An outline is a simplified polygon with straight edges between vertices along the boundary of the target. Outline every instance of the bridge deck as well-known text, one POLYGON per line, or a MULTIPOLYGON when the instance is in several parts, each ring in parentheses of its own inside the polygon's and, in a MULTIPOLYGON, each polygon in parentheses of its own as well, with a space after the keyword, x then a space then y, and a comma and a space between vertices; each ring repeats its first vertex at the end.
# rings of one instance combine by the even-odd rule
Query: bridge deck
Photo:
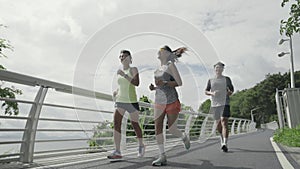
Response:
MULTIPOLYGON (((225 153, 221 152, 220 149, 219 139, 208 139, 205 143, 193 142, 190 151, 185 151, 182 145, 177 145, 167 149, 168 163, 167 165, 159 168, 180 169, 194 168, 213 169, 258 169, 262 168, 267 169, 280 169, 282 168, 270 141, 270 138, 273 134, 273 130, 260 130, 256 132, 231 137, 229 141, 229 152, 225 153)), ((105 157, 108 153, 103 153, 101 154, 97 153, 86 155, 81 157, 61 159, 42 161, 44 160, 36 160, 36 163, 30 167, 37 168, 50 168, 73 169, 94 169, 98 168, 105 169, 112 169, 116 168, 121 169, 132 169, 141 168, 145 169, 150 168, 157 168, 150 165, 157 155, 157 151, 156 147, 149 146, 144 158, 136 158, 136 150, 131 152, 127 151, 124 153, 125 159, 119 162, 109 162, 105 157)), ((295 168, 300 168, 300 166, 291 159, 288 159, 295 168)), ((6 166, 6 168, 17 168, 11 164, 6 166)), ((299 154, 299 152, 295 152, 294 153, 299 154)))

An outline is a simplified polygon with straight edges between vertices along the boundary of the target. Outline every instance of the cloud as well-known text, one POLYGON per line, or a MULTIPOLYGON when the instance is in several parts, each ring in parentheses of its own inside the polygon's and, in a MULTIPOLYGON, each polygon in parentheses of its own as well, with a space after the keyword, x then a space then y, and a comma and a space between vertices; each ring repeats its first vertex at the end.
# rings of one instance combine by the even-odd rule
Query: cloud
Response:
MULTIPOLYGON (((178 0, 170 1, 163 1, 155 0, 150 2, 145 0, 120 1, 98 0, 88 1, 78 0, 74 1, 51 1, 51 3, 36 1, 24 1, 20 2, 4 1, 0 8, 1 17, 0 22, 10 27, 3 31, 3 37, 9 39, 16 50, 9 53, 9 59, 0 60, 9 70, 60 82, 70 84, 74 84, 74 74, 79 57, 86 44, 97 32, 118 19, 130 15, 145 12, 158 12, 176 16, 189 22, 201 30, 211 43, 218 54, 217 59, 206 54, 201 54, 200 59, 196 59, 197 53, 190 52, 191 57, 183 57, 177 65, 183 64, 193 71, 196 77, 201 78, 196 86, 201 90, 206 83, 206 78, 214 74, 210 66, 218 60, 226 62, 226 72, 232 79, 237 89, 249 88, 262 80, 267 73, 274 73, 288 71, 289 67, 289 57, 277 58, 276 54, 280 51, 277 42, 281 37, 278 32, 280 19, 286 18, 289 9, 280 8, 280 2, 276 3, 272 1, 252 1, 230 0, 225 2, 215 1, 195 1, 183 2, 178 0), (269 11, 276 11, 275 14, 269 11)), ((116 46, 108 54, 104 61, 105 64, 99 64, 97 69, 91 72, 86 72, 82 77, 89 76, 94 82, 94 89, 108 93, 115 89, 115 72, 119 67, 117 56, 120 49, 126 48, 135 53, 134 64, 142 71, 141 75, 142 83, 138 90, 141 95, 146 94, 151 95, 146 86, 153 81, 151 73, 157 67, 156 50, 164 44, 170 44, 174 48, 184 45, 166 38, 158 38, 154 36, 145 36, 143 41, 131 38, 116 46), (153 54, 142 52, 148 48, 153 54), (107 83, 100 85, 104 78, 107 83), (100 70, 107 70, 106 73, 100 70)), ((300 49, 296 47, 299 42, 299 34, 294 39, 295 68, 299 70, 300 61, 296 58, 300 53, 300 49)), ((181 74, 187 78, 190 74, 187 68, 182 68, 181 74)), ((124 24, 124 27, 120 27, 120 31, 125 31, 129 25, 124 24)), ((200 48, 206 49, 203 44, 199 44, 200 48)), ((164 23, 157 23, 152 26, 157 26, 164 23)), ((288 46, 282 50, 289 50, 288 46)), ((136 23, 135 27, 142 26, 136 23)), ((200 96, 203 100, 206 96, 200 96)), ((100 48, 103 44, 98 44, 100 48)), ((185 90, 183 85, 181 90, 185 90)))

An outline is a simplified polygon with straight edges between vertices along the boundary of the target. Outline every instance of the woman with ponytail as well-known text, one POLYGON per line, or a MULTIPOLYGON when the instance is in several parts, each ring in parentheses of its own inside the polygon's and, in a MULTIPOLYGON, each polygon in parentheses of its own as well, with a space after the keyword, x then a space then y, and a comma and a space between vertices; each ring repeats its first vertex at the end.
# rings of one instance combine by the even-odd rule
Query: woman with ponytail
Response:
POLYGON ((175 64, 174 64, 178 59, 188 48, 182 47, 172 51, 169 46, 165 46, 159 50, 158 54, 158 58, 161 63, 160 67, 154 72, 155 81, 155 85, 151 84, 149 87, 151 91, 155 89, 155 105, 154 110, 155 128, 156 138, 160 154, 159 153, 159 158, 152 162, 152 166, 157 166, 166 165, 167 162, 164 147, 163 124, 164 119, 167 114, 168 126, 169 132, 174 135, 183 139, 184 147, 188 150, 190 147, 190 140, 188 136, 180 131, 177 127, 177 122, 179 113, 181 109, 181 105, 178 98, 178 94, 175 88, 182 85, 182 81, 179 73, 175 64))

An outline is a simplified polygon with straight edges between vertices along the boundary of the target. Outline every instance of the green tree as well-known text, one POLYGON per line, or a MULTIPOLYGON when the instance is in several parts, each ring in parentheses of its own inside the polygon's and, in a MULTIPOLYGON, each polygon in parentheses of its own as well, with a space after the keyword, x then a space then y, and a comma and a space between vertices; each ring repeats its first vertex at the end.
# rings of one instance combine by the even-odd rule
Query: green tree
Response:
POLYGON ((209 110, 211 105, 211 101, 212 100, 208 99, 204 101, 200 106, 198 110, 200 112, 208 114, 209 112, 209 110))
MULTIPOLYGON (((300 29, 300 0, 295 0, 293 4, 291 5, 289 15, 291 16, 286 20, 281 20, 280 29, 280 33, 281 35, 284 34, 289 37, 290 37, 295 33, 299 33, 300 29)), ((281 4, 281 7, 283 7, 291 0, 283 0, 281 4)))
MULTIPOLYGON (((2 52, 6 49, 11 50, 13 50, 13 47, 8 40, 1 38, 0 39, 0 57, 8 57, 2 52)), ((8 27, 2 24, 0 24, 0 28, 3 27, 5 28, 8 27)), ((6 69, 1 65, 0 64, 1 68, 2 69, 6 69)))
MULTIPOLYGON (((17 90, 14 86, 8 87, 6 87, 4 82, 1 82, 0 87, 0 97, 2 98, 6 98, 15 99, 17 93, 18 94, 22 95, 22 91, 18 89, 17 90)), ((1 108, 3 108, 5 109, 4 114, 9 115, 18 115, 19 113, 18 103, 16 102, 4 101, 0 101, 4 103, 2 103, 1 108)), ((13 50, 13 48, 9 41, 5 39, 1 38, 0 39, 0 57, 3 58, 3 57, 7 58, 7 56, 3 53, 5 49, 6 50, 13 50)), ((0 63, 0 68, 1 70, 5 70, 5 67, 1 64, 0 63)), ((2 24, 0 24, 0 28, 5 28, 7 27, 2 24)))
MULTIPOLYGON (((264 123, 276 120, 277 116, 275 97, 276 88, 277 89, 281 90, 287 87, 290 82, 289 73, 285 73, 283 74, 279 73, 277 74, 267 74, 265 79, 251 88, 236 92, 231 97, 231 103, 230 101, 231 109, 231 114, 233 117, 246 118, 250 119, 251 110, 255 108, 260 107, 256 112, 255 118, 257 123, 264 123)), ((300 71, 295 72, 295 76, 299 79, 300 75, 300 71)), ((300 80, 296 80, 295 86, 300 86, 300 80)))

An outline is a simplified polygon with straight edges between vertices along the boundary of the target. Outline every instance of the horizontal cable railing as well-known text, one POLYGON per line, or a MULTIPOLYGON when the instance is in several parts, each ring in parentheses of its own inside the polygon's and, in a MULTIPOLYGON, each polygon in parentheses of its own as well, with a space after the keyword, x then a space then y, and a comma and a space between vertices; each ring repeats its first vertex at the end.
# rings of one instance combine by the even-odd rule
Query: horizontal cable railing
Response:
MULTIPOLYGON (((81 154, 96 152, 110 151, 113 147, 113 130, 111 126, 112 123, 93 119, 79 119, 77 114, 77 118, 67 118, 43 117, 44 112, 42 108, 56 108, 75 111, 81 111, 86 114, 91 113, 113 115, 112 110, 101 110, 93 108, 60 104, 46 103, 44 101, 48 88, 51 88, 60 93, 66 93, 104 101, 113 102, 111 95, 97 92, 72 86, 37 78, 8 71, 0 70, 0 80, 34 87, 39 85, 40 89, 37 94, 34 101, 6 98, 0 98, 0 101, 7 101, 25 104, 31 106, 29 114, 25 116, 10 116, 0 115, 0 119, 26 122, 26 126, 22 128, 6 127, 1 124, 0 137, 4 133, 12 133, 22 132, 23 137, 19 140, 0 140, 0 145, 7 145, 11 146, 16 144, 20 146, 19 152, 0 152, 0 162, 19 161, 25 163, 31 163, 34 159, 81 154), (72 142, 85 142, 85 146, 80 143, 80 146, 66 147, 60 145, 54 146, 65 142, 71 144, 72 142), (35 150, 42 144, 54 145, 45 150, 35 150), (53 128, 39 126, 43 123, 57 124, 53 128), (45 137, 46 133, 53 133, 54 136, 47 135, 48 138, 40 138, 40 135, 45 137), (78 127, 66 128, 68 124, 77 126, 78 127), (57 135, 57 133, 65 133, 64 137, 57 135), (66 137, 69 135, 74 138, 66 137), (99 128, 103 123, 105 125, 99 128)), ((216 136, 215 123, 211 115, 197 112, 190 110, 182 110, 178 120, 178 127, 181 131, 189 134, 191 139, 195 141, 201 138, 205 138, 216 136)), ((149 145, 156 145, 155 137, 153 113, 153 105, 148 103, 140 102, 140 107, 145 109, 140 115, 140 125, 142 126, 144 141, 149 145)), ((125 113, 122 125, 122 135, 128 135, 122 139, 122 150, 137 146, 137 140, 128 118, 125 113)), ((230 134, 237 134, 250 131, 254 129, 249 120, 236 118, 229 118, 230 134)), ((165 129, 167 142, 179 142, 181 140, 172 136, 165 129)), ((167 128, 166 121, 163 125, 167 128)))

